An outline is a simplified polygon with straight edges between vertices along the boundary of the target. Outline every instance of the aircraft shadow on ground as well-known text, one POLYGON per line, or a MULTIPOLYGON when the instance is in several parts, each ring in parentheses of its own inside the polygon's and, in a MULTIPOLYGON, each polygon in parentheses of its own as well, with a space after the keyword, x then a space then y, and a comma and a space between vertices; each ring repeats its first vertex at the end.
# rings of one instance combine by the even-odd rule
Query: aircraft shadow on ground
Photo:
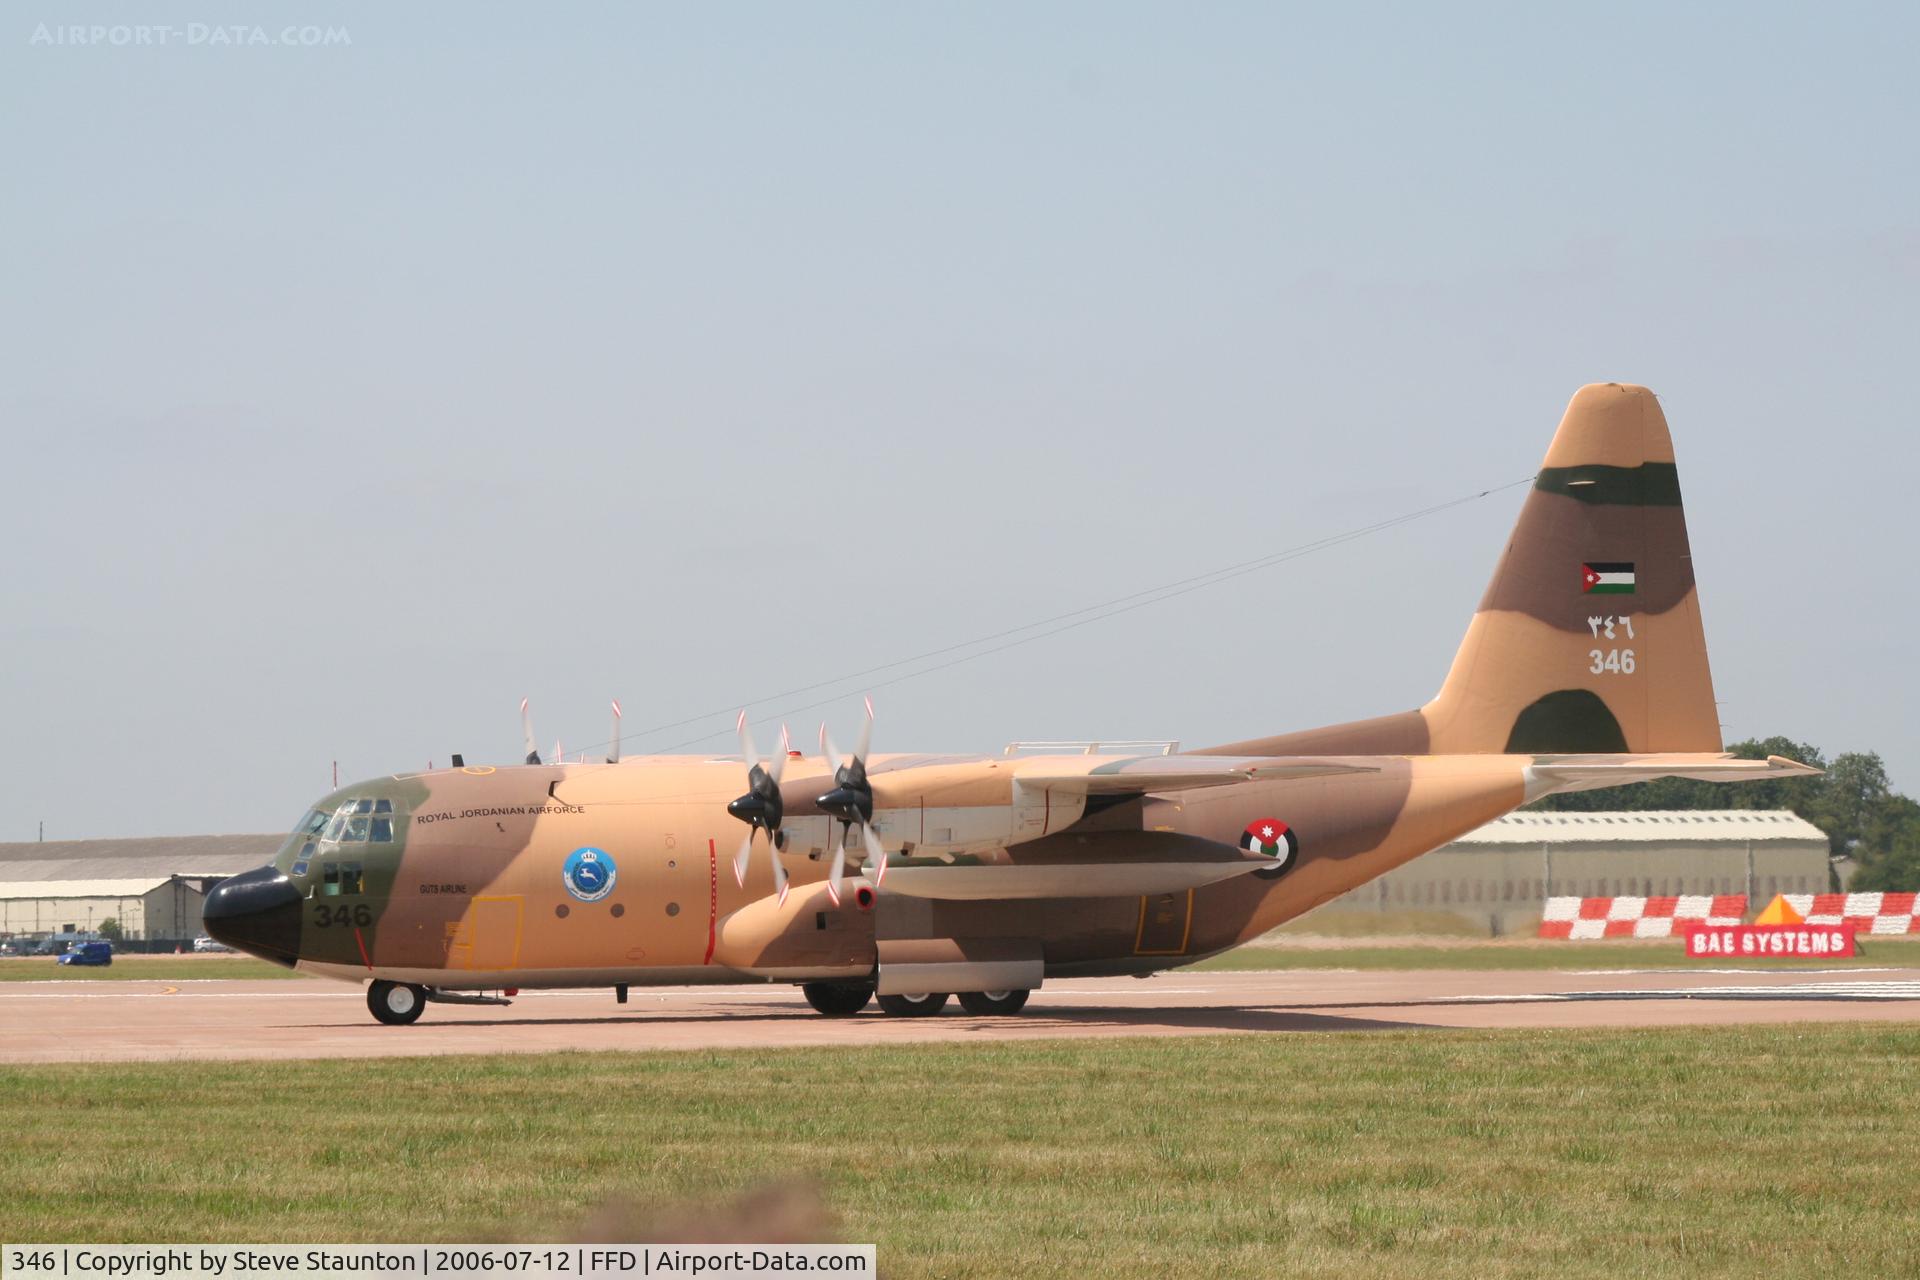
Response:
MULTIPOLYGON (((1260 1008, 1222 1006, 1197 1008, 1105 1009, 1094 1008, 1051 1010, 1010 1018, 947 1014, 928 1020, 931 1025, 957 1032, 991 1033, 1002 1029, 1029 1037, 1041 1037, 1054 1028, 1114 1031, 1167 1029, 1172 1030, 1264 1032, 1355 1030, 1443 1029, 1424 1024, 1386 1019, 1260 1008)), ((624 1013, 593 1017, 426 1018, 407 1030, 421 1032, 524 1027, 623 1027, 627 1028, 797 1024, 810 1028, 831 1025, 853 1029, 870 1028, 877 1044, 889 1029, 928 1025, 921 1020, 890 1018, 872 1011, 852 1019, 821 1020, 783 1004, 761 1010, 741 1009, 694 1013, 624 1013)), ((337 1024, 310 1024, 300 1030, 356 1030, 383 1035, 393 1030, 370 1022, 343 1028, 337 1024)))
MULTIPOLYGON (((1503 996, 1300 1003, 1283 1008, 1240 1006, 1117 1008, 1099 1006, 1036 1009, 1013 1019, 975 1017, 954 1011, 938 1016, 933 1025, 954 1031, 987 1034, 1003 1029, 1024 1037, 1042 1038, 1052 1029, 1120 1033, 1159 1030, 1254 1032, 1444 1030, 1448 1026, 1371 1015, 1378 1011, 1660 1000, 1886 1003, 1888 998, 1830 991, 1800 992, 1787 985, 1770 991, 1599 991, 1503 996)), ((481 1028, 550 1027, 711 1027, 787 1023, 815 1027, 827 1022, 789 1003, 767 1000, 700 1012, 628 1011, 585 1017, 509 1017, 431 1016, 409 1029, 416 1033, 449 1032, 481 1028)), ((850 1029, 869 1028, 874 1043, 884 1043, 888 1028, 913 1027, 919 1020, 889 1018, 871 1010, 853 1019, 831 1021, 850 1029)), ((391 1030, 370 1022, 343 1028, 338 1024, 312 1024, 288 1030, 353 1029, 372 1034, 389 1034, 391 1030)))

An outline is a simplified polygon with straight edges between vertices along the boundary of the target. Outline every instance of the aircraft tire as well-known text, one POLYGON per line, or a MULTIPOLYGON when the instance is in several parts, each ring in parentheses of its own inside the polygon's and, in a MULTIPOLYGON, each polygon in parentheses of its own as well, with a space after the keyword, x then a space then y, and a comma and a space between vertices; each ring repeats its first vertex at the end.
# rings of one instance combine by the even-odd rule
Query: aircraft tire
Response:
POLYGON ((369 985, 367 999, 369 1010, 377 1021, 387 1025, 410 1025, 419 1019, 427 1002, 425 988, 412 984, 402 984, 377 979, 369 985))
POLYGON ((866 983, 811 982, 802 984, 802 990, 810 1006, 817 1012, 828 1017, 848 1017, 856 1015, 867 1006, 874 993, 873 985, 866 983))
POLYGON ((958 995, 959 1002, 968 1013, 978 1016, 1013 1015, 1018 1013, 1024 1008, 1030 994, 1029 990, 1016 990, 989 992, 965 992, 958 995))
POLYGON ((894 1016, 922 1017, 938 1015, 944 1008, 949 998, 949 993, 926 993, 913 995, 901 994, 877 996, 882 1012, 894 1016))

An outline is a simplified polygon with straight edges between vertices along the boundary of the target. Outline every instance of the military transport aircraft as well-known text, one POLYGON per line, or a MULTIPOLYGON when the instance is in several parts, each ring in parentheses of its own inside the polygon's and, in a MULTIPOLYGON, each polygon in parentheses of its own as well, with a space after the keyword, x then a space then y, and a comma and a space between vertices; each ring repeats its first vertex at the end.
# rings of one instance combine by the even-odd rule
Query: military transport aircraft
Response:
POLYGON ((1187 752, 1054 743, 997 756, 870 754, 871 704, 854 750, 843 756, 822 731, 819 752, 757 754, 742 715, 739 758, 640 757, 592 764, 541 763, 528 726, 527 763, 393 775, 346 787, 317 800, 270 865, 221 882, 204 904, 206 931, 227 944, 306 972, 368 983, 369 1010, 384 1024, 412 1023, 428 1002, 501 1002, 524 988, 608 986, 623 1003, 630 985, 794 982, 822 1015, 852 1016, 875 996, 889 1015, 933 1015, 955 994, 972 1014, 1013 1014, 1046 977, 1147 974, 1231 948, 1541 795, 1675 776, 1728 782, 1815 772, 1790 760, 1731 760, 1723 752, 1671 440, 1658 401, 1645 387, 1600 383, 1574 395, 1443 687, 1424 707, 1396 715, 1187 752))

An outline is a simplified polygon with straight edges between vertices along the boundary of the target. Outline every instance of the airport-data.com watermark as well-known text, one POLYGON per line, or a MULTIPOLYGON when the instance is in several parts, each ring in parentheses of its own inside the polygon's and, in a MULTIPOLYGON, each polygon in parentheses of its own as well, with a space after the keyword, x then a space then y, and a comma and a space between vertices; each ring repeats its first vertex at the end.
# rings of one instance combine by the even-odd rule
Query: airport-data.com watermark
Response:
POLYGON ((31 31, 27 43, 36 47, 174 47, 219 48, 275 47, 317 48, 344 47, 352 45, 351 32, 344 27, 300 23, 276 27, 247 24, 220 24, 193 22, 176 25, 124 24, 53 24, 40 22, 31 31))

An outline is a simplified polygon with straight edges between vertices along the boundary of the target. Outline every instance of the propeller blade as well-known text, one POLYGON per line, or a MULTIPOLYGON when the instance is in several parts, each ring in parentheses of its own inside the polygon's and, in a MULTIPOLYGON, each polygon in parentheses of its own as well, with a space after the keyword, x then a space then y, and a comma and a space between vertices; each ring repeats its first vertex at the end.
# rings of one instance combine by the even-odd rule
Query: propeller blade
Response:
POLYGON ((874 710, 871 697, 864 698, 866 717, 861 730, 855 758, 864 762, 868 758, 874 722, 874 710))
POLYGON ((826 758, 830 772, 837 774, 841 767, 841 758, 831 739, 824 721, 820 731, 820 742, 822 753, 826 758))
POLYGON ((841 903, 841 885, 845 870, 845 850, 839 827, 835 827, 833 854, 827 885, 829 896, 836 907, 841 903))
POLYGON ((523 735, 525 750, 525 763, 529 765, 538 765, 542 763, 536 747, 529 706, 529 699, 523 697, 519 707, 523 724, 523 735))
POLYGON ((611 702, 612 718, 611 751, 606 761, 611 764, 618 763, 621 756, 621 734, 622 712, 619 700, 614 698, 611 702))
POLYGON ((733 867, 736 877, 737 883, 743 887, 748 866, 755 828, 750 828, 739 849, 734 859, 733 867))
POLYGON ((777 844, 769 840, 769 854, 772 865, 779 905, 784 905, 789 891, 789 877, 780 859, 777 844))
POLYGON ((772 782, 777 786, 783 773, 791 748, 791 741, 787 726, 783 724, 781 728, 780 751, 768 773, 772 782))
POLYGON ((882 884, 887 868, 887 851, 869 824, 862 824, 861 831, 868 858, 866 867, 876 889, 882 884))
POLYGON ((747 720, 746 713, 743 707, 739 714, 736 726, 742 749, 749 771, 758 766, 760 762, 754 746, 747 720))

